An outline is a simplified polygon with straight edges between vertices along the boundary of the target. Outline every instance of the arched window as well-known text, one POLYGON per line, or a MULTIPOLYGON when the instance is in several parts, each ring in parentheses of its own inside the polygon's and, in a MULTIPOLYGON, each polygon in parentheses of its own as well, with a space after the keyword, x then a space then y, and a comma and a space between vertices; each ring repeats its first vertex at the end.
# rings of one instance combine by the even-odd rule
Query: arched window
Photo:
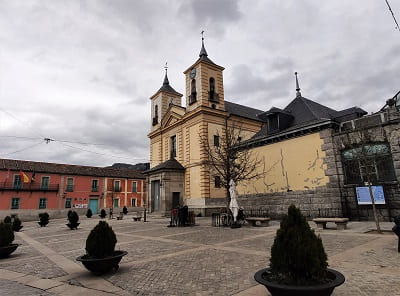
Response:
POLYGON ((196 80, 194 79, 192 79, 191 84, 191 94, 189 100, 189 104, 191 104, 195 102, 196 102, 196 95, 197 97, 196 88, 196 80))
POLYGON ((212 76, 209 80, 209 100, 212 102, 217 102, 218 104, 218 94, 216 94, 215 89, 215 80, 212 76))
POLYGON ((209 80, 209 88, 210 92, 215 92, 215 81, 213 77, 212 76, 209 80))
POLYGON ((153 122, 153 126, 158 124, 158 105, 155 105, 154 108, 154 113, 153 122))

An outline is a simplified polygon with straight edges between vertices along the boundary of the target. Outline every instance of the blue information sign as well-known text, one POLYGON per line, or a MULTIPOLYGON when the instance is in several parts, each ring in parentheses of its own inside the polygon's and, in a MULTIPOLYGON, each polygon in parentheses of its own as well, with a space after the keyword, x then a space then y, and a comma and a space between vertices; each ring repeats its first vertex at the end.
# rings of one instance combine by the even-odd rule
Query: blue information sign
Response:
MULTIPOLYGON (((372 204, 370 196, 369 189, 366 185, 365 187, 356 187, 357 200, 359 205, 367 205, 372 204)), ((371 185, 374 198, 375 205, 376 204, 385 204, 385 200, 384 196, 383 187, 381 186, 372 186, 371 185)))

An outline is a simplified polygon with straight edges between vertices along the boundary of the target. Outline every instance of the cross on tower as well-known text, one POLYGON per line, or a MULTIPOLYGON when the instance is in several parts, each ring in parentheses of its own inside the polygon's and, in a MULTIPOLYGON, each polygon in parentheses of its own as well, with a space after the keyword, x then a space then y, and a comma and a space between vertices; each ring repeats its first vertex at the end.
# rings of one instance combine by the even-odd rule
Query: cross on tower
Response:
POLYGON ((202 40, 204 40, 204 30, 201 31, 202 40))
POLYGON ((167 65, 167 61, 165 64, 165 68, 164 66, 166 72, 167 72, 168 66, 167 65))

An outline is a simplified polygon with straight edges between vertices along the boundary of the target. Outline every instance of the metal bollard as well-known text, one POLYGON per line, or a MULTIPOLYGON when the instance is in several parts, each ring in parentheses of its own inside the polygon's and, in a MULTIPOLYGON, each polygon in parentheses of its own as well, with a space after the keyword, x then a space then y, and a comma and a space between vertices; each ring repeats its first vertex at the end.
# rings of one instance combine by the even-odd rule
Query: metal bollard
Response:
POLYGON ((398 237, 398 251, 400 254, 400 216, 396 216, 394 219, 394 221, 395 225, 393 226, 392 230, 398 237))

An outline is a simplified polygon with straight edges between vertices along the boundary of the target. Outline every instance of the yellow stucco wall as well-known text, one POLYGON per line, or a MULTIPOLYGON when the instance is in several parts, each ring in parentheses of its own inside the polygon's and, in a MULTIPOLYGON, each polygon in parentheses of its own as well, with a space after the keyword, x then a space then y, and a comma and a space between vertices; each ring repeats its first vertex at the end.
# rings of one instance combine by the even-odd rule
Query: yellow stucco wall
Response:
POLYGON ((264 193, 281 192, 289 190, 306 190, 325 185, 329 182, 329 178, 325 174, 326 165, 323 160, 325 153, 321 148, 323 141, 320 137, 319 133, 315 133, 309 135, 255 148, 251 150, 253 156, 263 160, 258 168, 258 172, 263 175, 261 178, 237 185, 239 194, 249 194, 264 193))

